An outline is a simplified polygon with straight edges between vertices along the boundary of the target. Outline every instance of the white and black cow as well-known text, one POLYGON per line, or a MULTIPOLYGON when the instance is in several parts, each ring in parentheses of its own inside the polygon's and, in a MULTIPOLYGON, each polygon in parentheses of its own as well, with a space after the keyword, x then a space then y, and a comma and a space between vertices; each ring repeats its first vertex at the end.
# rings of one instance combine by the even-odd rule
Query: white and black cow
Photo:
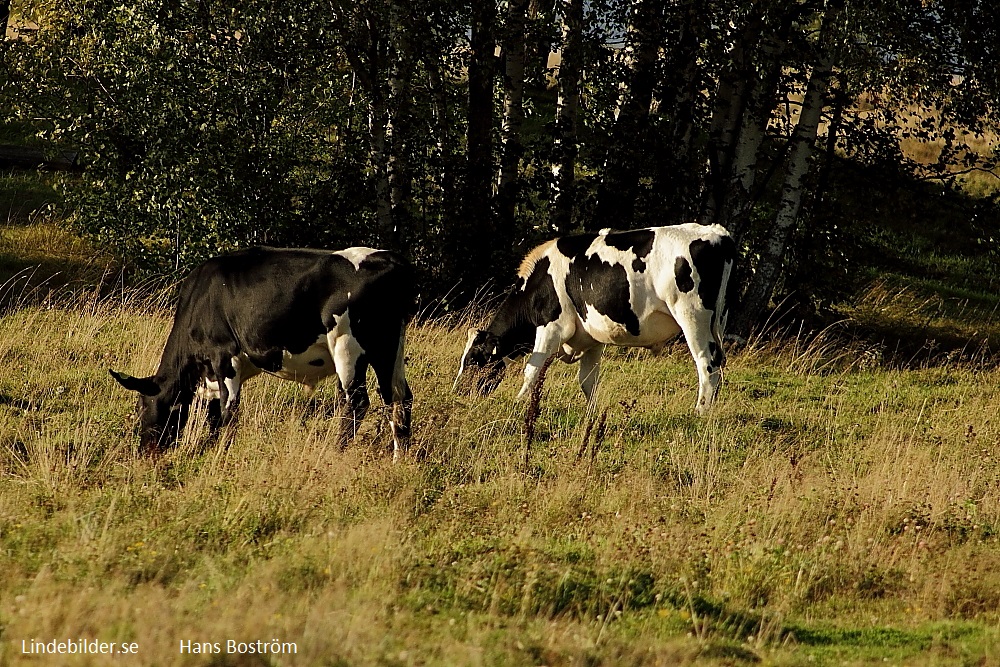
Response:
POLYGON ((404 346, 406 325, 413 311, 411 267, 394 252, 358 247, 337 251, 306 249, 251 248, 210 259, 192 271, 182 283, 173 325, 155 375, 141 379, 111 371, 111 375, 127 389, 139 392, 140 441, 144 448, 160 448, 173 444, 187 421, 190 405, 196 395, 209 399, 209 423, 215 430, 231 421, 238 405, 243 381, 264 372, 313 387, 322 379, 336 373, 341 389, 339 403, 349 411, 340 435, 342 447, 352 437, 369 406, 365 375, 369 366, 374 370, 382 400, 392 406, 390 419, 395 457, 405 449, 410 431, 412 396, 404 375, 404 346))
POLYGON ((532 250, 521 263, 515 288, 498 309, 486 330, 470 329, 455 385, 456 390, 472 380, 481 393, 491 393, 498 385, 508 364, 530 352, 518 398, 529 396, 546 361, 555 355, 567 362, 580 362, 579 383, 589 402, 593 401, 598 380, 600 357, 606 345, 658 348, 682 331, 695 361, 699 378, 698 413, 708 409, 716 397, 725 360, 722 342, 727 316, 726 295, 737 252, 735 244, 725 228, 717 225, 707 226, 693 224, 574 235, 549 241, 532 250))

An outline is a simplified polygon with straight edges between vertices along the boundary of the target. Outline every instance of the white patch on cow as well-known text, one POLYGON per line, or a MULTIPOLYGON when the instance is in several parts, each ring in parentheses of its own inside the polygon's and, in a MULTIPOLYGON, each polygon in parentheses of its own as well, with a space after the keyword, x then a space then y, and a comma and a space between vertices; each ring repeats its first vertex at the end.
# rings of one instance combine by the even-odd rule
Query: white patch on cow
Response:
MULTIPOLYGON (((247 380, 263 372, 255 366, 243 353, 230 359, 234 372, 234 376, 223 380, 228 393, 228 398, 226 408, 230 408, 238 402, 242 384, 247 380)), ((209 401, 221 399, 221 389, 218 379, 214 380, 204 377, 201 385, 196 388, 196 395, 201 399, 209 401)))
POLYGON ((215 380, 211 380, 204 376, 202 385, 198 386, 196 390, 196 396, 201 399, 208 401, 219 399, 220 395, 219 383, 215 380))
POLYGON ((605 262, 614 265, 619 264, 625 266, 628 274, 632 273, 631 268, 632 262, 635 258, 634 252, 627 250, 623 251, 612 246, 607 245, 606 235, 599 235, 588 249, 587 254, 589 257, 595 255, 605 262))
POLYGON ((631 344, 635 338, 628 331, 624 325, 611 319, 598 311, 590 304, 586 304, 586 316, 581 324, 588 334, 595 340, 601 343, 618 345, 631 344))
POLYGON ((542 368, 548 359, 560 351, 564 341, 572 336, 565 331, 565 325, 561 318, 542 327, 537 327, 534 348, 526 364, 524 373, 525 379, 516 399, 524 399, 529 395, 535 384, 539 381, 542 368))
POLYGON ((334 373, 334 366, 327 341, 327 335, 322 335, 303 352, 294 354, 287 350, 282 350, 282 367, 271 374, 282 379, 298 382, 312 388, 321 380, 334 373))
POLYGON ((379 250, 367 247, 352 247, 344 250, 334 252, 333 254, 336 254, 346 258, 354 265, 356 270, 360 268, 361 263, 370 255, 378 251, 379 250))
POLYGON ((349 308, 342 315, 335 317, 335 326, 327 334, 325 340, 328 353, 332 354, 333 365, 344 389, 348 389, 355 378, 356 366, 358 360, 365 352, 351 331, 349 308))

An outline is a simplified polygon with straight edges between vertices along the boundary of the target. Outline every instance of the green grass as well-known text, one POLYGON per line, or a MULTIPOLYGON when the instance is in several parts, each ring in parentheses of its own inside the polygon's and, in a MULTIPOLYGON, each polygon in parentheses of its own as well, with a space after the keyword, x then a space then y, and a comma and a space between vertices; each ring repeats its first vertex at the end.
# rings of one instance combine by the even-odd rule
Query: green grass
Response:
MULTIPOLYGON (((986 664, 1000 657, 1000 478, 994 463, 998 373, 964 366, 906 371, 882 367, 833 345, 753 343, 731 359, 720 405, 707 419, 692 417, 696 381, 687 352, 677 345, 658 358, 635 350, 609 353, 596 415, 606 413, 606 427, 578 460, 588 418, 569 366, 552 367, 527 463, 515 378, 489 399, 455 396, 449 390, 463 335, 433 322, 411 329, 408 372, 415 392, 415 441, 428 452, 425 460, 392 465, 384 450, 388 435, 377 414, 369 417, 358 441, 343 454, 332 443, 336 420, 312 409, 297 386, 266 378, 247 385, 239 427, 225 444, 209 444, 198 427, 159 461, 138 455, 131 425, 132 399, 106 375, 108 366, 143 374, 153 368, 170 320, 160 304, 127 295, 21 308, 0 318, 0 587, 5 664, 20 664, 19 638, 94 637, 141 644, 141 664, 211 664, 177 652, 177 640, 278 639, 298 642, 300 655, 264 664, 869 664, 986 664)), ((332 387, 321 388, 320 400, 332 402, 332 387)))
POLYGON ((0 221, 10 223, 22 223, 28 221, 31 216, 48 204, 55 203, 58 199, 56 191, 53 189, 51 177, 33 172, 20 170, 0 171, 0 221))

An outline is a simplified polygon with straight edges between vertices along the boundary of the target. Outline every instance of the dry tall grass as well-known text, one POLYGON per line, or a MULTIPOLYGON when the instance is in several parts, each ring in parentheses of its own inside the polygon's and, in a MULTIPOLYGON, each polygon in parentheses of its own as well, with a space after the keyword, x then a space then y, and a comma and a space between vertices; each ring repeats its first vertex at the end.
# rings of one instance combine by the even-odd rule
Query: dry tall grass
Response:
POLYGON ((139 657, 75 657, 71 664, 217 665, 694 664, 861 664, 885 658, 898 665, 995 664, 1000 660, 1000 471, 996 463, 1000 373, 969 366, 890 370, 880 366, 877 351, 846 348, 832 338, 781 346, 761 339, 731 356, 718 409, 702 420, 692 416, 697 380, 688 353, 678 344, 657 358, 642 350, 608 353, 597 409, 588 416, 570 366, 551 367, 526 462, 522 405, 512 399, 520 382, 508 379, 491 399, 459 397, 449 391, 465 335, 440 323, 410 329, 408 375, 415 394, 415 439, 427 458, 391 464, 382 419, 370 415, 356 443, 343 454, 335 445, 336 426, 321 407, 332 402, 333 385, 320 388, 318 409, 292 384, 260 377, 247 386, 237 430, 210 444, 203 429, 192 428, 177 449, 156 460, 136 455, 131 399, 107 375, 108 366, 140 374, 153 370, 169 324, 163 302, 121 293, 117 298, 77 297, 63 304, 23 305, 0 318, 0 664, 65 664, 65 657, 22 656, 21 641, 79 638, 138 642, 139 657), (297 653, 273 657, 180 653, 180 641, 275 640, 297 644, 297 653))

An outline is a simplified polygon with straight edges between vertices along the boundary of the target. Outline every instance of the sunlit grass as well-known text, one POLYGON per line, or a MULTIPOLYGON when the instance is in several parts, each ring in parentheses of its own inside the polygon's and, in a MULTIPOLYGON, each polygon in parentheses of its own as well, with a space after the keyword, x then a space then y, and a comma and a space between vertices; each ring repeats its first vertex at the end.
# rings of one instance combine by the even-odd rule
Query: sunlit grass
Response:
MULTIPOLYGON (((995 463, 999 374, 970 365, 893 370, 866 346, 846 347, 832 334, 809 341, 755 341, 731 357, 718 409, 705 419, 694 418, 695 373, 683 344, 654 357, 646 351, 609 351, 596 410, 588 416, 570 366, 551 367, 533 442, 525 443, 517 378, 508 378, 491 398, 455 396, 450 389, 464 331, 429 322, 410 330, 408 374, 415 393, 415 443, 427 457, 392 465, 382 415, 374 409, 353 446, 343 453, 334 445, 335 418, 312 406, 297 386, 266 377, 247 385, 238 428, 215 444, 199 426, 159 461, 136 455, 131 398, 106 375, 108 366, 138 374, 153 370, 169 324, 165 301, 128 294, 22 308, 0 319, 0 618, 7 660, 18 663, 19 638, 95 637, 141 644, 141 664, 203 664, 178 652, 178 640, 278 639, 297 642, 300 653, 273 664, 743 664, 860 664, 872 660, 915 665, 996 660, 1000 614, 1000 473, 995 463), (604 414, 605 429, 587 428, 604 414)), ((320 390, 320 404, 333 402, 333 387, 320 390)))

